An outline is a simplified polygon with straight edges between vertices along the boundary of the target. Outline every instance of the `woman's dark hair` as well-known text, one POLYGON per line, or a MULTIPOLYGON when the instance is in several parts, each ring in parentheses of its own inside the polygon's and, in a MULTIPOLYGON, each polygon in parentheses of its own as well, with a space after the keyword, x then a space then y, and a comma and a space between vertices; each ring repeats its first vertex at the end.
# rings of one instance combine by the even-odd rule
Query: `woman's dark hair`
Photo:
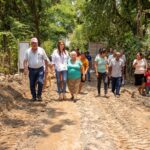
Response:
POLYGON ((57 48, 58 48, 59 55, 61 55, 60 44, 62 44, 63 42, 64 46, 63 52, 66 53, 65 50, 65 44, 63 40, 59 40, 57 44, 57 48))
POLYGON ((106 53, 106 49, 104 48, 100 48, 99 51, 100 54, 102 54, 106 53))
POLYGON ((78 58, 80 55, 79 48, 78 48, 74 51, 76 51, 78 58))
POLYGON ((142 59, 143 55, 141 52, 140 52, 136 53, 139 54, 141 57, 142 59))
POLYGON ((99 53, 101 53, 102 49, 101 47, 99 50, 99 53))

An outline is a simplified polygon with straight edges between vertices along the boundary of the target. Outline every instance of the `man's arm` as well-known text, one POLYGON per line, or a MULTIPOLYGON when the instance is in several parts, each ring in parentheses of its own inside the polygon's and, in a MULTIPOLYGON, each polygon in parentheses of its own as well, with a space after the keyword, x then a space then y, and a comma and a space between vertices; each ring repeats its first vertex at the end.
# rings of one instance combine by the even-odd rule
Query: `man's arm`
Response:
POLYGON ((43 56, 45 64, 45 71, 47 74, 48 70, 49 59, 44 49, 43 50, 43 56))
POLYGON ((47 74, 48 70, 48 60, 46 58, 45 63, 45 71, 47 74))
POLYGON ((24 69, 24 74, 27 75, 28 69, 28 62, 26 58, 23 63, 24 69))
POLYGON ((27 75, 28 71, 28 50, 26 50, 25 57, 23 64, 24 68, 24 74, 27 75))
POLYGON ((111 76, 112 72, 112 64, 110 60, 108 67, 109 65, 109 76, 111 76))

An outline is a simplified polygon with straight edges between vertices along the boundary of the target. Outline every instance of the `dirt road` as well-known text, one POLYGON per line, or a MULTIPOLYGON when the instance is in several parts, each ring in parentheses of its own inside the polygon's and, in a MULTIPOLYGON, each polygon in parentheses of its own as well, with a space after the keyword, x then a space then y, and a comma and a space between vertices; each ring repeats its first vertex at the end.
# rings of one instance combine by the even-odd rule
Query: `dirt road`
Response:
MULTIPOLYGON (((54 86, 51 93, 45 92, 44 97, 44 102, 40 103, 31 103, 29 100, 29 93, 22 97, 23 91, 24 90, 20 90, 20 93, 15 93, 19 95, 15 99, 15 107, 4 115, 0 117, 0 129, 1 127, 0 136, 0 150, 149 150, 150 146, 150 111, 149 107, 144 106, 140 101, 134 98, 131 98, 131 95, 127 92, 121 93, 121 98, 116 98, 109 90, 110 96, 109 100, 103 97, 96 97, 96 83, 95 81, 91 83, 87 83, 84 89, 84 93, 79 95, 78 97, 80 100, 74 103, 69 100, 60 102, 57 100, 56 87, 54 86)), ((133 87, 129 86, 124 88, 129 90, 133 90, 133 87)), ((18 91, 12 88, 10 91, 14 90, 13 94, 18 91)), ((67 93, 67 97, 70 97, 69 93, 67 93)))

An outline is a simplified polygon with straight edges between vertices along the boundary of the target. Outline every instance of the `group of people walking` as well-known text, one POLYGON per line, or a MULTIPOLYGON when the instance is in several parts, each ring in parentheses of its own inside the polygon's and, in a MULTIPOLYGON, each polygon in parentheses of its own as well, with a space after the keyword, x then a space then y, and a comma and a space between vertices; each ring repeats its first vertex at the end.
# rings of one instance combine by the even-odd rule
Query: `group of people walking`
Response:
MULTIPOLYGON (((50 62, 44 50, 40 47, 38 47, 38 42, 37 38, 31 38, 31 47, 26 52, 24 63, 24 71, 26 75, 28 70, 29 72, 30 88, 32 96, 32 100, 35 101, 37 100, 40 101, 42 100, 42 90, 44 82, 44 78, 48 71, 48 66, 50 66, 55 72, 57 83, 57 91, 59 96, 59 100, 66 99, 66 87, 68 86, 71 95, 71 99, 76 103, 78 93, 81 93, 83 85, 86 80, 91 81, 90 75, 90 71, 92 64, 92 58, 88 52, 84 53, 80 53, 78 49, 69 53, 65 48, 65 44, 63 41, 59 41, 57 45, 57 49, 54 50, 52 54, 52 61, 50 62), (36 85, 38 89, 36 92, 36 85)), ((104 48, 100 48, 99 52, 95 58, 94 65, 96 75, 97 79, 97 96, 101 96, 101 83, 103 80, 104 86, 104 95, 107 99, 109 97, 108 92, 108 88, 111 79, 112 87, 112 91, 116 97, 120 97, 120 89, 122 82, 124 85, 124 80, 126 61, 125 55, 121 52, 117 52, 110 49, 109 54, 104 48)), ((142 75, 136 75, 136 73, 140 73, 136 70, 142 69, 139 66, 139 61, 137 58, 132 65, 135 67, 135 73, 136 84, 140 85, 142 75)), ((144 65, 144 59, 140 64, 144 65)), ((144 73, 146 72, 141 72, 144 73)))

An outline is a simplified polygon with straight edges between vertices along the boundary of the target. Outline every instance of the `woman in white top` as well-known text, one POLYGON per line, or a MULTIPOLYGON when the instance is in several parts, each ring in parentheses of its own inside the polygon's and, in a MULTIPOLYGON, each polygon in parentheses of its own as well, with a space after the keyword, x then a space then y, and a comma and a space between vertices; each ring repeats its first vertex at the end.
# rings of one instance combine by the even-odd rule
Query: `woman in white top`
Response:
POLYGON ((54 65, 56 74, 57 84, 58 91, 59 97, 60 100, 65 99, 66 99, 66 94, 65 96, 66 90, 67 74, 67 64, 69 56, 68 52, 65 50, 65 46, 64 41, 60 40, 57 45, 57 49, 55 50, 54 51, 52 55, 52 64, 54 65))
POLYGON ((145 60, 142 56, 142 53, 138 52, 136 56, 136 58, 133 62, 133 66, 135 69, 134 75, 135 79, 135 85, 138 86, 139 86, 138 89, 140 93, 141 95, 142 93, 142 89, 143 91, 142 86, 143 82, 144 84, 144 75, 147 69, 148 65, 146 59, 145 60))

